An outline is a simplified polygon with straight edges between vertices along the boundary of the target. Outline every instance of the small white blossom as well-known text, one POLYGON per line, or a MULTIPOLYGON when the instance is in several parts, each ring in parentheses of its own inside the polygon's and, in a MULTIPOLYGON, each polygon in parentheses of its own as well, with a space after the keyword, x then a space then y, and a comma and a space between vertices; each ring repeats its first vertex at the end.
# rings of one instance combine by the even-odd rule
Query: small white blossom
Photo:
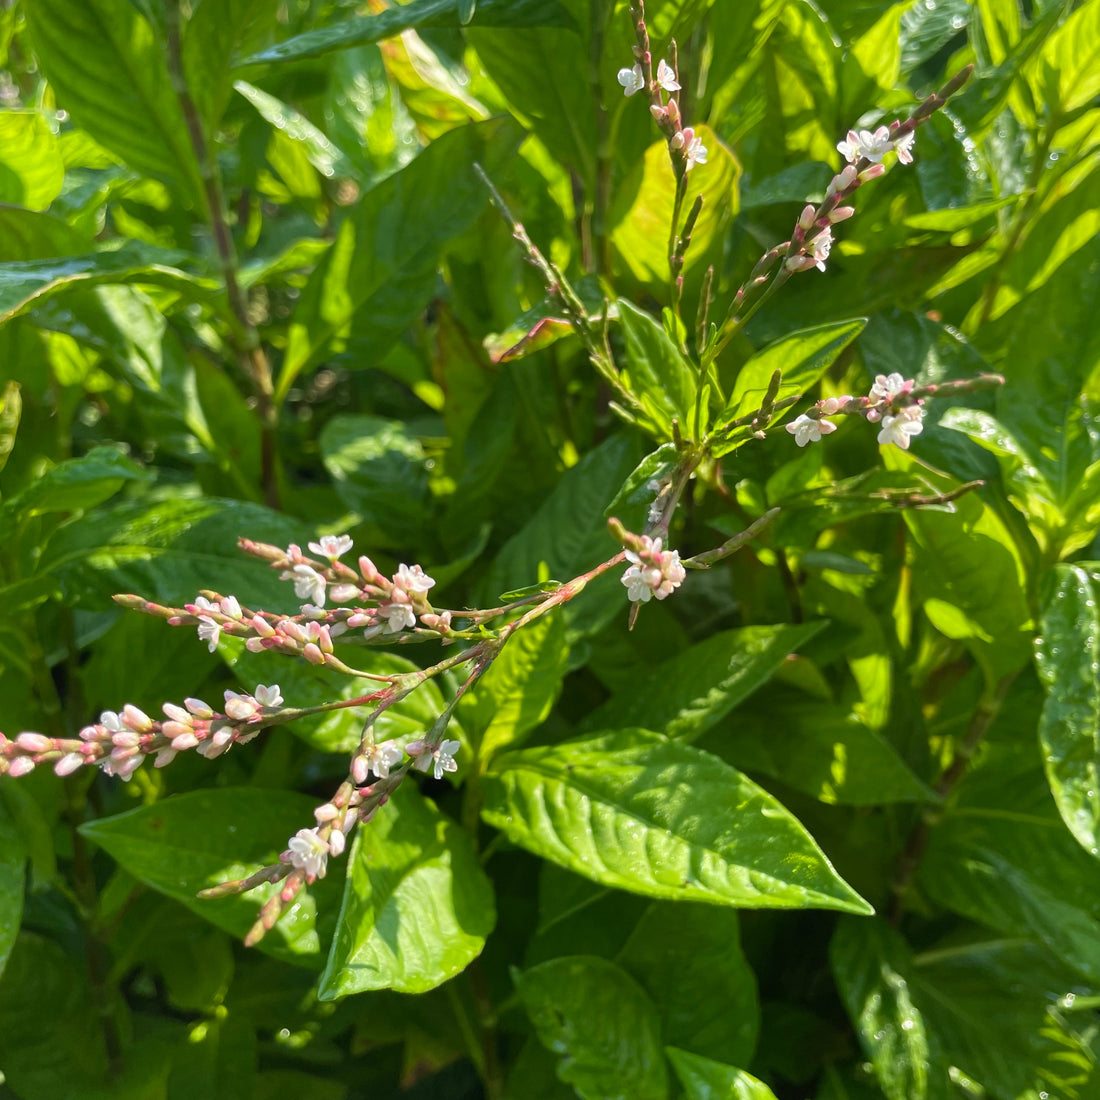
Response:
POLYGON ((60 776, 66 776, 76 771, 85 763, 84 758, 80 752, 71 752, 66 754, 56 761, 54 768, 55 773, 60 776))
POLYGON ((401 748, 391 739, 373 746, 366 755, 369 770, 372 770, 379 779, 387 779, 392 768, 402 761, 404 754, 401 748))
POLYGON ((825 271, 825 263, 830 253, 833 241, 830 227, 826 226, 810 243, 815 266, 821 271, 825 271))
POLYGON ((208 616, 201 616, 197 630, 199 639, 208 643, 209 652, 214 653, 217 648, 221 631, 221 625, 208 616))
POLYGON ((310 566, 303 564, 295 564, 291 570, 281 574, 281 579, 292 580, 296 596, 300 599, 305 600, 319 608, 323 608, 326 597, 326 582, 323 576, 310 566))
POLYGON ((645 87, 644 74, 640 63, 636 61, 632 68, 626 68, 620 69, 617 75, 617 80, 624 89, 625 94, 628 98, 645 87))
POLYGON ((856 181, 858 174, 854 166, 848 165, 838 174, 831 180, 826 193, 826 197, 830 197, 835 194, 845 191, 856 181))
POLYGON ((458 768, 454 756, 461 747, 461 742, 457 740, 444 740, 434 750, 430 751, 430 746, 424 745, 423 750, 416 755, 412 766, 425 773, 429 768, 433 766, 433 775, 436 780, 442 779, 444 772, 456 772, 458 768))
POLYGON ((192 606, 201 611, 220 611, 219 605, 200 595, 194 601, 192 606))
POLYGON ((283 703, 283 698, 281 694, 279 685, 266 686, 260 683, 255 689, 254 696, 257 702, 264 707, 280 707, 283 703))
POLYGON ((435 580, 431 577, 417 564, 410 567, 402 563, 393 578, 394 586, 407 592, 423 594, 435 585, 435 580))
POLYGON ((687 127, 681 133, 685 150, 686 164, 686 170, 690 170, 695 164, 705 164, 707 160, 707 149, 699 137, 695 135, 693 128, 687 127))
POLYGON ((307 547, 312 553, 327 558, 331 561, 335 561, 343 555, 351 550, 353 546, 353 540, 347 534, 338 536, 327 535, 320 538, 318 542, 310 542, 307 547))
POLYGON ((245 693, 240 693, 227 689, 224 694, 225 698, 225 712, 229 717, 239 721, 247 720, 255 715, 259 709, 259 705, 256 699, 245 693))
POLYGON ((888 375, 877 374, 870 391, 870 397, 874 399, 891 401, 900 394, 909 391, 913 385, 913 380, 906 380, 900 372, 893 372, 888 375))
POLYGON ((631 564, 622 577, 621 582, 628 589, 628 599, 634 602, 648 602, 653 596, 662 601, 685 580, 686 572, 680 561, 678 550, 662 550, 662 538, 653 539, 642 535, 640 550, 627 549, 625 556, 631 564))
POLYGON ((836 430, 836 425, 827 419, 816 419, 801 413, 795 420, 785 425, 786 430, 795 437, 795 441, 800 448, 812 442, 819 442, 823 435, 830 434, 836 430))
POLYGON ((657 82, 666 92, 671 92, 680 90, 681 86, 676 80, 676 76, 671 66, 662 58, 659 62, 656 76, 657 82))
POLYGON ((329 848, 325 840, 320 837, 316 829, 301 829, 288 842, 288 860, 295 868, 304 870, 309 878, 313 879, 324 876, 329 852, 329 848))
POLYGON ((922 433, 924 410, 919 406, 913 405, 905 407, 897 416, 885 415, 882 420, 882 426, 877 438, 878 442, 883 445, 893 444, 908 451, 911 438, 922 433))
POLYGON ((343 854, 346 844, 346 835, 338 829, 333 831, 330 835, 329 843, 330 853, 333 857, 338 857, 343 854))
POLYGON ((219 607, 223 614, 236 620, 242 619, 243 615, 241 607, 238 601, 233 595, 223 598, 220 602, 219 607))
POLYGON ((913 158, 912 151, 915 140, 915 131, 911 131, 894 141, 894 147, 900 163, 907 165, 913 163, 913 158))
POLYGON ((864 158, 874 163, 879 163, 894 146, 888 126, 880 126, 873 132, 866 130, 858 131, 850 130, 845 140, 837 144, 838 150, 850 164, 855 164, 864 158))
POLYGON ((416 623, 416 616, 410 605, 401 603, 382 604, 378 609, 378 615, 386 620, 386 625, 383 633, 397 633, 404 629, 414 627, 416 623))

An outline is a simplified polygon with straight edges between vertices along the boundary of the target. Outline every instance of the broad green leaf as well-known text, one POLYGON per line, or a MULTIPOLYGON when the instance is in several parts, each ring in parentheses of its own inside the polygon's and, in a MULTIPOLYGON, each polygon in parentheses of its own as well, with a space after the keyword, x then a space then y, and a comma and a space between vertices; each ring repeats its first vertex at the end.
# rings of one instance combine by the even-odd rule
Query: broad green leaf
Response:
POLYGON ((1100 865, 1077 846, 1052 813, 1051 818, 1030 820, 1001 819, 992 814, 969 813, 950 816, 934 830, 919 871, 919 885, 934 902, 1009 936, 1031 938, 1045 945, 1060 960, 1094 983, 1100 983, 1100 865))
POLYGON ((373 416, 336 416, 321 431, 320 446, 326 467, 340 496, 348 507, 380 531, 380 540, 395 545, 407 545, 423 531, 431 499, 428 484, 428 469, 423 448, 419 440, 409 435, 403 423, 373 416))
POLYGON ((37 515, 54 512, 84 511, 110 498, 128 481, 140 481, 149 478, 148 473, 113 447, 96 447, 81 458, 69 460, 51 468, 17 495, 5 500, 0 513, 6 522, 16 522, 37 515))
POLYGON ((370 990, 390 988, 407 993, 424 993, 456 975, 479 955, 496 919, 492 886, 481 867, 468 835, 407 783, 357 834, 349 860, 347 879, 337 930, 318 990, 322 1000, 370 990))
MULTIPOLYGON (((380 686, 377 682, 356 678, 271 652, 253 653, 244 648, 243 641, 223 639, 218 651, 233 670, 243 688, 251 692, 256 685, 278 683, 288 706, 311 707, 338 700, 350 700, 370 693, 380 686)), ((435 680, 423 683, 410 696, 385 710, 372 728, 376 742, 394 739, 401 745, 421 737, 433 724, 446 706, 435 680)), ((369 711, 369 705, 364 708, 348 708, 301 718, 292 723, 289 729, 319 751, 345 754, 354 751, 362 741, 364 717, 369 711)), ((337 654, 346 664, 377 675, 391 675, 412 672, 418 667, 405 658, 386 651, 342 647, 337 654)), ((453 718, 447 736, 463 738, 459 725, 453 718)))
POLYGON ((6 264, 12 262, 80 255, 91 250, 93 240, 61 219, 50 214, 16 207, 0 207, 0 263, 6 264))
MULTIPOLYGON (((904 514, 914 549, 913 575, 918 595, 932 624, 947 637, 963 640, 995 680, 1026 665, 1030 648, 1031 617, 1028 603, 1026 574, 1010 530, 978 493, 970 493, 954 502, 954 514, 907 508, 904 514)), ((958 484, 921 466, 912 456, 893 447, 885 447, 884 460, 890 470, 918 471, 943 492, 958 484)))
POLYGON ((692 900, 750 908, 828 908, 869 913, 870 907, 839 878, 810 835, 773 797, 714 756, 643 730, 621 730, 558 745, 522 750, 499 757, 486 778, 483 817, 516 844, 602 884, 658 898, 692 900))
POLYGON ((830 959, 835 981, 863 1047, 870 1057, 879 1081, 889 1100, 936 1100, 947 1096, 945 1068, 933 1033, 914 1000, 912 959, 908 946, 899 934, 881 920, 844 920, 840 923, 830 946, 830 959))
POLYGON ((1090 562, 1082 565, 1060 565, 1055 568, 1052 590, 1042 609, 1041 634, 1036 645, 1036 663, 1047 693, 1039 728, 1039 737, 1050 787, 1062 818, 1078 842, 1094 856, 1100 855, 1100 664, 1100 614, 1097 609, 1098 576, 1090 562))
MULTIPOLYGON (((292 792, 250 788, 218 788, 182 794, 111 817, 86 822, 79 831, 110 854, 120 866, 149 887, 178 901, 199 916, 238 937, 243 937, 255 921, 261 905, 281 888, 275 883, 244 894, 211 900, 197 900, 196 893, 221 882, 239 879, 277 861, 289 837, 312 824, 316 798, 292 792)), ((300 965, 319 967, 322 941, 317 926, 321 909, 332 919, 338 886, 332 874, 304 892, 276 926, 260 941, 259 950, 300 965)))
POLYGON ((509 160, 519 139, 514 126, 499 119, 455 129, 435 141, 408 165, 367 192, 341 226, 331 247, 312 273, 291 319, 286 356, 276 389, 281 400, 300 372, 331 353, 362 348, 376 362, 423 309, 434 292, 439 255, 444 245, 470 227, 488 201, 488 192, 472 166, 480 161, 491 176, 509 160))
POLYGON ((546 719, 560 691, 567 668, 569 653, 564 620, 561 615, 550 612, 514 635, 478 682, 472 704, 459 712, 464 724, 480 730, 479 758, 486 762, 503 748, 516 746, 546 719))
POLYGON ((685 1091, 686 1100, 776 1100, 774 1093, 761 1081, 744 1071, 669 1045, 665 1050, 675 1073, 685 1091))
POLYGON ((717 419, 713 430, 718 433, 725 425, 758 407, 776 370, 783 372, 779 396, 805 395, 866 326, 865 318, 825 324, 797 331, 774 342, 748 360, 739 371, 728 403, 717 419))
POLYGON ((1061 116, 1077 110, 1100 94, 1100 7, 1094 3, 1085 3, 1072 13, 1047 40, 1029 67, 1028 76, 1038 100, 1044 100, 1061 116))
POLYGON ((46 209, 61 190, 64 174, 64 168, 56 138, 42 114, 30 111, 0 111, 0 202, 39 211, 46 209))
POLYGON ((689 743, 697 739, 767 681, 789 655, 827 626, 826 620, 806 624, 750 627, 717 633, 655 667, 644 691, 639 686, 617 693, 583 720, 583 729, 605 729, 638 726, 654 729, 670 738, 689 743))
POLYGON ((621 298, 618 303, 620 321, 625 339, 625 366, 623 372, 623 383, 641 402, 651 421, 653 432, 661 438, 672 439, 672 419, 678 420, 682 432, 689 435, 694 432, 693 413, 697 384, 696 373, 686 358, 676 346, 658 320, 621 298))
POLYGON ((656 1008, 642 989, 615 964, 599 957, 579 955, 554 959, 522 972, 513 972, 517 990, 543 1046, 558 1056, 557 1076, 585 1100, 668 1100, 669 1082, 661 1041, 661 1027, 656 1008))
POLYGON ((40 572, 57 577, 72 604, 101 611, 109 607, 111 594, 130 591, 167 604, 192 599, 200 590, 209 588, 237 596, 245 606, 281 610, 297 607, 292 588, 264 564, 243 555, 236 546, 240 536, 281 544, 302 540, 302 527, 286 518, 255 504, 211 498, 193 499, 177 497, 158 503, 136 501, 101 509, 64 528, 52 537, 40 563, 40 572))
POLYGON ((340 177, 358 179, 363 179, 349 158, 327 138, 325 134, 298 111, 266 92, 243 80, 236 80, 233 86, 257 111, 272 126, 300 148, 312 166, 326 178, 340 177))
POLYGON ((130 239, 118 249, 62 258, 52 258, 0 264, 0 324, 58 293, 77 286, 86 287, 109 283, 146 283, 169 286, 189 297, 204 296, 216 285, 203 277, 190 275, 176 266, 186 255, 130 239))
POLYGON ((2 471, 14 446, 22 411, 22 402, 19 382, 12 380, 6 384, 0 396, 0 473, 2 471))
POLYGON ((129 0, 29 0, 24 9, 38 61, 61 106, 68 111, 79 126, 138 172, 168 182, 176 193, 197 209, 205 209, 199 168, 179 103, 171 84, 164 50, 154 29, 129 0))
POLYGON ((748 1064, 755 1048, 760 1022, 756 977, 741 950, 739 918, 734 910, 685 903, 657 902, 649 905, 615 960, 648 991, 664 1020, 663 1035, 665 1041, 701 1057, 737 1064, 748 1064))
MULTIPOLYGON (((674 208, 675 184, 666 143, 662 140, 649 146, 643 158, 621 184, 608 211, 612 242, 621 268, 663 298, 669 282, 669 232, 674 208)), ((682 220, 699 194, 704 203, 692 233, 691 242, 685 256, 685 272, 703 268, 716 259, 715 250, 724 238, 729 222, 739 211, 739 182, 742 170, 739 161, 717 134, 707 126, 695 126, 696 132, 708 150, 707 164, 695 166, 688 175, 688 185, 681 212, 682 220)))
POLYGON ((924 801, 932 795, 924 783, 911 771, 888 740, 844 708, 818 701, 809 702, 787 696, 760 701, 732 717, 710 734, 705 746, 740 768, 770 776, 829 804, 872 806, 891 802, 924 801))
POLYGON ((0 977, 3 972, 17 937, 22 919, 27 858, 24 845, 14 821, 2 800, 0 800, 0 977))
MULTIPOLYGON (((305 32, 247 58, 244 64, 259 64, 290 61, 320 56, 330 52, 381 41, 407 30, 434 27, 457 27, 461 22, 455 0, 413 0, 399 7, 376 15, 362 16, 334 23, 322 28, 305 32)), ((572 26, 572 16, 555 0, 480 0, 471 22, 472 27, 495 27, 572 26)))

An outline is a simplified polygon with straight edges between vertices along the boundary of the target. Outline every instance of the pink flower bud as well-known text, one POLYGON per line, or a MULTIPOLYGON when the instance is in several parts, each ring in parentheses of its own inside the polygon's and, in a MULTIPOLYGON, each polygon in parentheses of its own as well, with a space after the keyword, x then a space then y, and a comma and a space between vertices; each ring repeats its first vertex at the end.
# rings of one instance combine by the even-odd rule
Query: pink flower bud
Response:
POLYGON ((351 769, 351 774, 355 783, 360 784, 364 784, 369 776, 369 769, 370 761, 365 755, 358 755, 352 760, 351 769))
POLYGON ((650 110, 653 117, 658 123, 663 123, 668 118, 668 112, 664 107, 654 104, 650 106, 650 110))
POLYGON ((859 174, 859 178, 862 182, 866 182, 882 176, 885 172, 885 166, 881 163, 871 165, 871 166, 859 174))
POLYGON ((52 746, 51 739, 39 733, 31 732, 22 732, 15 739, 15 744, 21 749, 27 752, 36 753, 49 751, 52 746))
POLYGON ((340 603, 351 601, 357 597, 359 593, 359 588, 353 584, 341 584, 332 586, 329 590, 329 597, 333 602, 340 603))
POLYGON ((132 749, 138 747, 140 740, 137 734, 132 732, 123 732, 114 734, 111 739, 114 746, 119 749, 132 749))
POLYGON ((250 696, 243 696, 239 695, 229 698, 228 693, 225 705, 225 713, 230 717, 239 721, 247 720, 255 714, 259 708, 257 702, 250 696))
POLYGON ((248 651, 256 653, 263 652, 267 647, 267 639, 254 637, 246 640, 245 646, 248 651))
POLYGON ((120 716, 123 724, 133 731, 138 732, 149 732, 153 726, 151 719, 140 709, 130 704, 125 704, 120 716))
POLYGON ((61 757, 54 765, 54 770, 57 775, 62 776, 66 776, 71 774, 80 768, 85 763, 84 758, 80 752, 70 752, 61 757))
POLYGON ((199 743, 198 737, 192 732, 189 731, 172 739, 171 744, 172 750, 176 752, 182 752, 196 747, 199 743))
POLYGON ((212 717, 214 712, 205 702, 199 699, 189 697, 184 700, 187 710, 197 717, 204 719, 208 719, 212 717))
POLYGON ((8 768, 8 774, 13 777, 20 777, 30 773, 35 767, 35 763, 31 757, 27 756, 21 756, 11 761, 8 768))
POLYGON ((840 206, 831 211, 828 217, 831 225, 846 220, 854 215, 856 208, 849 206, 840 206))
POLYGON ((812 228, 816 219, 816 209, 812 204, 808 204, 804 208, 799 218, 798 223, 799 227, 805 231, 812 228))
POLYGON ((344 853, 346 842, 345 834, 339 830, 334 830, 328 840, 330 856, 337 857, 344 853))
POLYGON ((161 729, 162 734, 170 740, 192 731, 193 728, 191 722, 183 722, 169 721, 162 724, 161 729))
POLYGON ((192 715, 184 708, 172 703, 164 703, 162 706, 163 713, 170 719, 176 722, 190 725, 192 715))
POLYGON ((358 560, 358 564, 361 574, 366 582, 369 584, 375 583, 381 576, 371 559, 365 555, 361 555, 358 560))
POLYGON ((165 747, 158 752, 154 762, 154 768, 161 768, 172 762, 177 754, 175 750, 170 747, 165 747))
POLYGON ((252 617, 250 622, 257 635, 264 639, 275 636, 275 630, 270 624, 264 616, 257 614, 252 617))
POLYGON ((319 825, 333 820, 339 815, 339 811, 336 806, 330 802, 320 805, 314 809, 315 819, 319 825))
POLYGON ((320 665, 324 664, 325 658, 320 648, 316 645, 312 643, 308 643, 303 649, 302 654, 307 661, 316 665, 320 665))

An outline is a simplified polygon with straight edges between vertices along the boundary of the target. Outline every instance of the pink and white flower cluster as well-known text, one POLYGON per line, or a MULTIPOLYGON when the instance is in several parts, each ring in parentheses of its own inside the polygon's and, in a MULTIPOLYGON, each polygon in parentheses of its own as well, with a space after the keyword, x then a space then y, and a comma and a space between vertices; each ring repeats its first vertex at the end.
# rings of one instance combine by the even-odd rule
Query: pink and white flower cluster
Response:
POLYGON ((216 758, 236 743, 243 744, 253 740, 270 717, 279 713, 283 701, 278 685, 258 685, 252 694, 226 690, 224 712, 218 713, 200 699, 187 698, 182 705, 163 703, 164 720, 153 719, 136 706, 127 703, 119 712, 103 711, 98 722, 84 727, 77 738, 52 738, 36 732, 24 732, 10 740, 0 733, 0 774, 23 776, 40 764, 51 763, 56 774, 66 776, 85 766, 99 766, 105 773, 128 781, 147 756, 155 756, 154 767, 163 767, 172 761, 178 753, 192 749, 208 759, 216 758))
MULTIPOLYGON (((692 127, 682 127, 678 103, 675 94, 681 90, 674 67, 662 58, 658 63, 650 91, 652 114, 668 135, 670 152, 683 158, 685 172, 698 164, 707 163, 708 150, 692 127), (663 99, 662 92, 669 94, 667 102, 663 99)), ((636 60, 632 67, 620 69, 616 77, 628 98, 646 88, 645 72, 641 60, 636 60)))
POLYGON ((866 398, 853 398, 846 395, 822 400, 815 406, 814 415, 802 414, 785 426, 800 448, 817 441, 836 430, 836 424, 827 418, 838 413, 863 415, 870 423, 882 423, 876 440, 882 445, 894 445, 908 451, 911 439, 922 433, 925 412, 921 399, 909 397, 915 386, 914 379, 905 379, 898 371, 887 375, 878 374, 866 398))
POLYGON ((672 593, 685 579, 686 571, 681 563, 678 551, 662 549, 662 538, 653 539, 648 536, 632 536, 636 548, 628 548, 625 553, 626 559, 632 563, 621 578, 621 583, 627 587, 629 601, 646 603, 653 597, 662 600, 672 593))

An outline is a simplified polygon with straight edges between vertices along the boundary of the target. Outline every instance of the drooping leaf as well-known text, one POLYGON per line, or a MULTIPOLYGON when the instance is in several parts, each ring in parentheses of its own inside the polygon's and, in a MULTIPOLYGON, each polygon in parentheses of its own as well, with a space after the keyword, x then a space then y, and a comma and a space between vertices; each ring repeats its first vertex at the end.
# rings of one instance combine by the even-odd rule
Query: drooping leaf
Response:
MULTIPOLYGON (((313 821, 314 798, 292 792, 249 788, 196 790, 80 826, 82 834, 108 852, 130 874, 155 890, 177 900, 199 916, 242 938, 256 920, 261 904, 280 889, 278 884, 261 887, 247 894, 200 901, 195 894, 220 882, 240 879, 276 861, 288 838, 313 821)), ((259 950, 300 965, 319 967, 323 942, 316 925, 322 910, 332 921, 339 887, 334 876, 317 881, 260 942, 259 950)))
POLYGON ((1047 692, 1039 728, 1039 738, 1051 791, 1065 823, 1078 842, 1094 856, 1100 855, 1100 672, 1100 614, 1097 609, 1098 578, 1094 568, 1087 564, 1056 566, 1053 586, 1042 612, 1042 631, 1036 648, 1036 663, 1047 692))
POLYGON ((349 861, 344 898, 332 948, 320 981, 320 997, 329 999, 367 990, 390 988, 407 993, 424 993, 454 976, 478 956, 496 920, 492 886, 480 866, 468 835, 407 784, 375 816, 368 827, 358 830, 349 861))
POLYGON ((703 734, 770 678, 787 656, 828 626, 825 620, 806 624, 751 627, 717 633, 657 666, 645 691, 633 689, 618 692, 583 720, 583 729, 605 729, 638 726, 654 729, 674 739, 690 743, 703 734))
POLYGON ((775 799, 738 772, 711 755, 643 730, 621 730, 549 747, 521 750, 498 757, 486 778, 483 817, 519 845, 597 882, 658 898, 693 900, 744 907, 806 908, 819 907, 866 913, 870 908, 838 876, 807 832, 775 799))
MULTIPOLYGON (((412 0, 412 2, 376 15, 363 16, 334 23, 326 27, 305 32, 247 58, 244 64, 259 64, 290 61, 320 56, 330 52, 381 41, 407 30, 431 27, 456 27, 462 22, 455 0, 412 0)), ((480 0, 470 22, 473 27, 499 27, 570 26, 574 23, 568 12, 555 0, 480 0)))
POLYGON ((554 959, 513 975, 517 990, 543 1045, 559 1057, 556 1074, 585 1100, 612 1100, 621 1096, 639 1100, 667 1100, 670 1086, 661 1043, 660 1021, 655 1007, 643 990, 615 964, 599 957, 582 955, 554 959))
POLYGON ((183 200, 201 211, 205 206, 198 164, 179 102, 171 84, 164 52, 154 28, 129 0, 31 0, 24 9, 37 58, 61 106, 70 112, 80 127, 139 173, 166 181, 183 200))
POLYGON ((330 353, 361 350, 376 362, 423 309, 434 290, 439 255, 445 243, 468 229, 487 203, 488 192, 472 166, 480 162, 491 177, 511 156, 519 140, 515 126, 498 119, 459 128, 441 136, 408 165, 367 192, 341 226, 330 249, 312 273, 291 319, 286 356, 276 389, 281 399, 300 372, 330 353))
POLYGON ((670 1045, 665 1051, 685 1092, 686 1100, 776 1100, 774 1093, 764 1083, 745 1071, 670 1045))

